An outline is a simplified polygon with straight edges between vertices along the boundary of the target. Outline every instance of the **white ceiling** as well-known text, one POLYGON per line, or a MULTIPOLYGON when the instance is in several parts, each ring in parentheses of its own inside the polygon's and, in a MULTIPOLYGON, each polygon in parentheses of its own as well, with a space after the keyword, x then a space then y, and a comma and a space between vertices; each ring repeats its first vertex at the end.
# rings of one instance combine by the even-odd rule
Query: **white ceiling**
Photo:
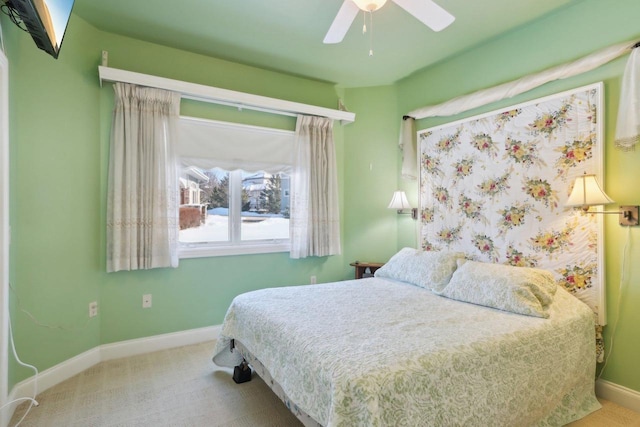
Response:
POLYGON ((441 32, 433 32, 391 1, 373 15, 373 56, 369 56, 369 37, 362 34, 362 16, 358 16, 341 44, 326 45, 321 42, 344 0, 76 0, 73 12, 101 30, 201 54, 267 69, 334 83, 342 87, 359 87, 391 84, 419 70, 521 26, 582 0, 434 0, 457 18, 452 25, 441 32))

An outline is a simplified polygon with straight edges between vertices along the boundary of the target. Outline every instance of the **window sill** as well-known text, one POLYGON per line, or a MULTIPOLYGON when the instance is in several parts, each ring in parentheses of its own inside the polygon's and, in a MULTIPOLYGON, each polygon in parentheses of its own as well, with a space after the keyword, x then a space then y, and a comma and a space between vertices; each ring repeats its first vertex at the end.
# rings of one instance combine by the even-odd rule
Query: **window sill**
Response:
POLYGON ((243 255, 286 252, 290 251, 290 242, 284 242, 280 243, 252 243, 230 246, 184 246, 179 249, 179 259, 211 257, 243 255))

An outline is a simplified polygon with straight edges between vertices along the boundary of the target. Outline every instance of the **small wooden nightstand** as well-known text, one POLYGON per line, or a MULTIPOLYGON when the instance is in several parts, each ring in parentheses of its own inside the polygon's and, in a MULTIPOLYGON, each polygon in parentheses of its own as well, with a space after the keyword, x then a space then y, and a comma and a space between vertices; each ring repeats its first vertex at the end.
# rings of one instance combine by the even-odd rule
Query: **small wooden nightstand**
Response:
POLYGON ((355 267, 355 279, 360 279, 364 277, 370 277, 369 274, 372 276, 375 271, 384 265, 384 263, 361 262, 356 261, 349 265, 355 267))

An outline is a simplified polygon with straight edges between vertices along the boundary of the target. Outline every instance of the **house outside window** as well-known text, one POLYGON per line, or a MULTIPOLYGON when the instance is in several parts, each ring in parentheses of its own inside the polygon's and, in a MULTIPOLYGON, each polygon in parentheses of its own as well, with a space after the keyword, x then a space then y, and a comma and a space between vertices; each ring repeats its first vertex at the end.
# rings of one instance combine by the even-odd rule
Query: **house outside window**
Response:
POLYGON ((202 225, 206 219, 206 205, 201 204, 201 195, 202 191, 200 186, 208 181, 209 177, 196 168, 192 167, 182 169, 179 179, 180 202, 179 213, 179 222, 180 230, 191 228, 202 225))
POLYGON ((283 174, 271 174, 264 172, 259 172, 243 178, 242 183, 243 188, 247 193, 249 200, 249 210, 257 212, 264 211, 268 211, 274 213, 288 213, 289 209, 289 190, 290 184, 289 175, 283 174))
POLYGON ((181 152, 180 190, 180 258, 289 251, 290 178, 286 172, 290 169, 293 140, 293 132, 239 125, 223 124, 223 133, 217 134, 217 122, 185 121, 182 138, 193 138, 181 152), (273 140, 274 135, 283 141, 279 152, 284 159, 280 160, 276 156, 277 168, 271 165, 275 151, 268 146, 273 140), (231 150, 243 142, 243 130, 249 142, 240 152, 235 153, 231 150), (256 169, 263 164, 270 170, 256 169), (231 125, 234 133, 228 133, 231 125))

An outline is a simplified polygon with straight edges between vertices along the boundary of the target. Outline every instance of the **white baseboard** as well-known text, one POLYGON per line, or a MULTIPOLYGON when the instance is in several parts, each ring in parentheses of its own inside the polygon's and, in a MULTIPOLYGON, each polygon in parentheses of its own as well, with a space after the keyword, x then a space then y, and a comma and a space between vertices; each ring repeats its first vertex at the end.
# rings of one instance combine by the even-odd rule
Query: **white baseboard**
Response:
POLYGON ((100 346, 101 361, 103 361, 132 356, 181 346, 195 344, 216 339, 221 329, 221 325, 206 327, 136 339, 107 344, 100 346))
MULTIPOLYGON (((24 397, 33 397, 36 384, 38 394, 103 361, 126 357, 213 340, 217 338, 221 329, 221 324, 216 326, 206 327, 136 339, 102 345, 75 356, 38 374, 37 378, 33 377, 28 378, 15 385, 9 395, 7 402, 24 397)), ((7 422, 20 402, 17 402, 6 409, 9 415, 7 422)))
POLYGON ((616 384, 605 380, 597 380, 595 385, 596 395, 601 398, 605 399, 624 407, 640 413, 640 392, 616 384))
MULTIPOLYGON (((83 371, 100 362, 100 352, 99 348, 95 348, 73 357, 61 363, 42 372, 38 373, 37 377, 30 377, 15 385, 9 395, 8 402, 25 397, 31 397, 83 371)), ((8 407, 6 410, 8 417, 5 421, 8 423, 17 406, 24 401, 18 401, 8 407)))

